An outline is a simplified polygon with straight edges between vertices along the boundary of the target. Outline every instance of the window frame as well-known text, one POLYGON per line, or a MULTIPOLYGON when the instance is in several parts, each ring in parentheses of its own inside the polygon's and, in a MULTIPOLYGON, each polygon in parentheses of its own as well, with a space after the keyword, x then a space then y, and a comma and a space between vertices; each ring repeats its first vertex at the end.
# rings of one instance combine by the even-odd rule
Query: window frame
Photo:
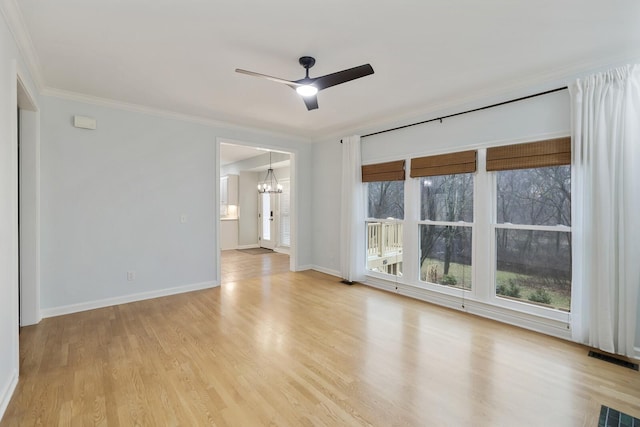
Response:
POLYGON ((369 216, 368 208, 369 192, 369 184, 380 182, 387 182, 386 180, 382 181, 371 181, 365 182, 364 193, 365 213, 364 224, 365 230, 364 234, 365 238, 364 245, 364 275, 378 278, 384 280, 390 280, 397 282, 405 278, 405 265, 404 258, 406 250, 406 247, 404 243, 404 236, 406 232, 405 222, 407 202, 407 179, 402 180, 392 180, 395 181, 402 181, 403 191, 404 218, 401 219, 397 218, 378 218, 369 216), (402 275, 400 276, 376 271, 368 269, 368 224, 372 222, 378 222, 382 224, 402 224, 403 243, 402 248, 402 254, 403 258, 402 263, 402 275))
MULTIPOLYGON (((553 335, 567 335, 571 322, 572 312, 542 306, 532 302, 513 300, 496 296, 496 269, 497 263, 496 230, 502 228, 570 232, 573 240, 573 230, 571 226, 529 226, 525 224, 497 224, 497 174, 487 170, 487 151, 493 148, 504 146, 505 142, 513 144, 542 144, 551 140, 536 141, 529 143, 525 139, 470 145, 461 148, 476 151, 476 169, 473 173, 473 221, 469 223, 427 220, 421 220, 421 205, 420 176, 412 177, 411 162, 417 156, 436 156, 442 158, 460 152, 455 149, 408 154, 403 156, 407 170, 404 182, 404 220, 397 220, 403 224, 403 275, 399 277, 372 271, 366 269, 366 239, 364 265, 365 283, 391 291, 400 293, 451 308, 457 308, 506 322, 531 328, 544 331, 553 335), (425 225, 471 226, 471 289, 435 284, 420 280, 420 254, 421 248, 419 227, 425 225)), ((572 273, 571 310, 580 293, 572 273)), ((389 220, 369 217, 366 205, 364 222, 389 220)), ((573 164, 568 164, 573 181, 574 169, 573 164)), ((575 213, 575 204, 571 203, 571 217, 575 213)), ((368 203, 368 188, 365 192, 365 203, 368 203)), ((554 139, 568 139, 565 135, 554 139)))
MULTIPOLYGON (((419 286, 431 290, 455 296, 460 296, 460 291, 468 295, 475 295, 475 284, 477 279, 476 272, 476 225, 477 181, 478 172, 477 168, 475 172, 461 172, 471 174, 472 178, 473 194, 473 216, 473 222, 461 221, 450 221, 422 220, 419 213, 416 221, 417 229, 417 235, 420 236, 420 229, 421 225, 447 226, 462 226, 471 228, 471 288, 465 288, 445 285, 421 280, 420 275, 421 269, 420 260, 422 253, 422 249, 420 246, 420 237, 417 241, 417 280, 419 286)), ((410 178, 416 182, 417 199, 418 209, 420 211, 422 201, 420 185, 422 179, 427 177, 410 178)), ((456 174, 446 174, 450 176, 456 174)))
MULTIPOLYGON (((536 225, 524 224, 502 223, 497 223, 497 203, 498 199, 497 182, 497 175, 500 171, 499 170, 487 172, 485 168, 485 172, 489 175, 491 194, 490 239, 490 284, 492 288, 491 297, 491 302, 496 305, 507 308, 511 310, 553 320, 566 321, 571 315, 571 306, 569 311, 548 307, 524 300, 512 299, 507 297, 499 296, 496 291, 497 283, 497 246, 496 242, 497 234, 497 230, 501 229, 564 232, 573 233, 572 227, 564 225, 536 225)), ((571 176, 573 176, 573 165, 568 165, 571 170, 571 176)), ((572 202, 570 209, 573 212, 574 207, 572 202)), ((572 278, 572 296, 574 283, 572 278)), ((528 169, 535 169, 538 167, 533 167, 528 169)))

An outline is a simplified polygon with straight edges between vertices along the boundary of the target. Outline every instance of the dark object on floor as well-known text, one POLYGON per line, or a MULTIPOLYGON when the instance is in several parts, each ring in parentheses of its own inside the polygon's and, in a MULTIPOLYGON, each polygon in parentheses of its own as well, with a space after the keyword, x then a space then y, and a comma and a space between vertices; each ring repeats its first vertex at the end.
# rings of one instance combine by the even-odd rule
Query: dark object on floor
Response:
POLYGON ((588 356, 612 363, 621 366, 638 371, 639 369, 638 364, 620 359, 613 356, 608 355, 600 353, 593 351, 589 351, 588 356))
POLYGON ((273 254, 274 252, 273 250, 265 248, 250 248, 248 249, 238 249, 238 251, 246 254, 255 255, 273 254))
POLYGON ((355 283, 352 281, 350 281, 346 279, 342 280, 341 280, 340 284, 341 283, 349 285, 353 285, 355 283))
POLYGON ((603 405, 602 405, 599 419, 598 423, 598 427, 640 427, 640 419, 633 417, 629 415, 603 405))

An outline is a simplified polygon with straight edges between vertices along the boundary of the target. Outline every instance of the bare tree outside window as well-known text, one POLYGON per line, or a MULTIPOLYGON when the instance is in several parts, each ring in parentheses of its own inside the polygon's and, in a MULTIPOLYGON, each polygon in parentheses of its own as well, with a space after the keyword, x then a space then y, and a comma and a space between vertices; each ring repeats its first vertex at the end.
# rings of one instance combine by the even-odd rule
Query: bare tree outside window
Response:
POLYGON ((569 228, 571 224, 571 174, 570 165, 540 168, 502 171, 497 172, 496 181, 497 198, 496 253, 497 258, 496 273, 496 295, 521 300, 566 311, 570 310, 571 294, 571 233, 569 228))
POLYGON ((404 181, 383 181, 381 182, 371 182, 367 184, 368 196, 368 218, 385 219, 389 218, 400 219, 404 219, 404 181))
POLYGON ((467 289, 471 288, 471 263, 473 208, 473 174, 467 173, 427 177, 420 179, 421 203, 421 223, 419 227, 421 252, 420 259, 420 279, 427 282, 459 287, 467 289))

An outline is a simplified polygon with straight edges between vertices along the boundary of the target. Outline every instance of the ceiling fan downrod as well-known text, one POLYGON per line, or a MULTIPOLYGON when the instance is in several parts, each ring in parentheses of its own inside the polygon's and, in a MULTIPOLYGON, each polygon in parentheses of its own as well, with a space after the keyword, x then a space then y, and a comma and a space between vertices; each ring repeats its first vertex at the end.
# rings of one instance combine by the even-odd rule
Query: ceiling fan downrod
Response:
POLYGON ((299 62, 302 67, 306 69, 306 77, 304 78, 308 79, 309 77, 309 69, 314 66, 315 62, 315 58, 308 56, 304 56, 299 58, 299 62))

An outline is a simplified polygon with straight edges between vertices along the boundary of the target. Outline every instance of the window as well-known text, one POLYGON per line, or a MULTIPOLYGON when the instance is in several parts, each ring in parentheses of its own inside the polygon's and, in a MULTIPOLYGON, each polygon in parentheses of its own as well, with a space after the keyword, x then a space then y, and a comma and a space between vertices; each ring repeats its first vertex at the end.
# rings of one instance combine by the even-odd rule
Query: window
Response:
POLYGON ((477 163, 477 151, 462 152, 416 158, 411 159, 411 177, 420 179, 420 215, 418 223, 420 243, 419 281, 466 289, 471 289, 472 273, 471 269, 472 261, 473 193, 473 178, 477 163))
POLYGON ((425 177, 420 179, 420 219, 419 223, 420 241, 420 280, 441 285, 460 287, 467 289, 471 289, 471 262, 472 240, 473 204, 473 173, 425 177))
POLYGON ((380 182, 368 182, 367 187, 367 219, 366 223, 367 229, 367 270, 398 276, 402 276, 403 229, 404 209, 404 181, 384 181, 380 182))
POLYGON ((495 172, 496 194, 494 234, 495 242, 495 293, 499 298, 523 301, 549 308, 570 311, 571 303, 571 197, 570 138, 562 138, 532 143, 487 149, 487 170, 495 172))
POLYGON ((496 175, 497 215, 497 222, 495 226, 496 260, 496 295, 569 311, 571 299, 571 242, 570 221, 571 217, 570 166, 556 166, 541 168, 501 171, 496 175))
POLYGON ((404 161, 392 162, 362 166, 362 181, 367 183, 367 219, 365 223, 367 240, 366 253, 366 270, 394 276, 402 276, 403 270, 403 230, 404 208, 404 182, 405 176, 404 161))
POLYGON ((535 142, 411 158, 410 180, 404 183, 404 161, 368 166, 363 168, 363 180, 366 184, 367 272, 374 284, 376 280, 394 281, 397 290, 438 303, 453 304, 459 297, 462 306, 496 317, 513 315, 513 323, 529 323, 529 316, 514 314, 520 312, 538 317, 539 322, 568 322, 572 291, 571 166, 571 139, 567 137, 535 142))
POLYGON ((389 218, 396 219, 404 219, 404 181, 384 181, 382 182, 370 182, 367 186, 367 212, 369 218, 385 219, 389 218))

